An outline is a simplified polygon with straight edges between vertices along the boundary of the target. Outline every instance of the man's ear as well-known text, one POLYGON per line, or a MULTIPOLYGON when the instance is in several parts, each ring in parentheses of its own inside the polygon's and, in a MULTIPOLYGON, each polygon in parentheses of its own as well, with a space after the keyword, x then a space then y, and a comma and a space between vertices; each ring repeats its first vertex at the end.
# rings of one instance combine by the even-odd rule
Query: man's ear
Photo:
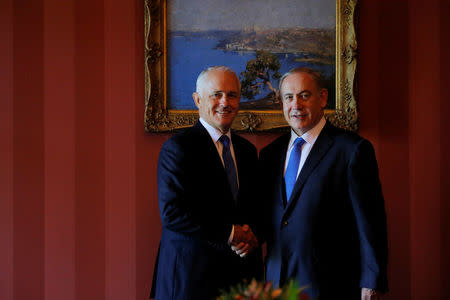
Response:
POLYGON ((200 108, 200 97, 199 93, 195 92, 192 95, 193 98, 196 106, 198 108, 200 108))
POLYGON ((276 92, 276 99, 278 102, 280 106, 281 111, 283 109, 283 105, 280 92, 278 89, 276 92))
POLYGON ((328 90, 324 88, 322 88, 320 92, 320 100, 321 104, 320 102, 322 108, 325 108, 327 103, 328 95, 328 90))

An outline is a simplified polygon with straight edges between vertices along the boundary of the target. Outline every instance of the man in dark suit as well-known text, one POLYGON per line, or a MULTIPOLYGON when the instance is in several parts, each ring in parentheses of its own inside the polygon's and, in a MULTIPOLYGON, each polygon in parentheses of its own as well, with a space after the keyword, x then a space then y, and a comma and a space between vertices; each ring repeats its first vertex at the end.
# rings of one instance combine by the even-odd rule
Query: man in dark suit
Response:
POLYGON ((177 299, 214 299, 219 293, 219 289, 226 289, 242 280, 261 276, 263 268, 260 249, 256 238, 252 231, 256 216, 252 215, 255 198, 253 191, 254 174, 257 167, 257 149, 249 142, 243 138, 230 132, 231 125, 238 111, 240 99, 240 83, 235 73, 227 67, 219 66, 209 68, 201 73, 197 80, 197 89, 193 96, 195 103, 199 110, 200 119, 194 126, 171 137, 162 147, 159 158, 157 175, 159 206, 162 225, 162 235, 155 269, 151 296, 158 300, 177 299), (236 255, 231 249, 232 244, 246 250, 236 255))
POLYGON ((370 142, 353 133, 337 128, 325 121, 324 114, 328 93, 324 87, 320 74, 308 68, 295 68, 280 78, 280 97, 284 116, 291 127, 291 132, 280 137, 262 150, 260 154, 260 164, 262 176, 262 198, 265 204, 265 228, 267 244, 266 279, 277 285, 282 285, 294 278, 301 286, 308 285, 307 293, 311 298, 326 299, 378 299, 387 289, 386 267, 387 263, 387 242, 385 210, 374 150, 370 142))

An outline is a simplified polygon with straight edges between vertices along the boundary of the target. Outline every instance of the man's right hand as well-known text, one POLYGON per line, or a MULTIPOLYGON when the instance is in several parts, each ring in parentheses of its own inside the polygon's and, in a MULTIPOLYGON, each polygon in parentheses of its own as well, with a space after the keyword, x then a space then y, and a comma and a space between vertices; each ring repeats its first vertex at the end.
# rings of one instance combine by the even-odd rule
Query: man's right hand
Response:
POLYGON ((244 257, 258 247, 258 241, 256 237, 249 226, 246 224, 242 226, 238 225, 234 225, 234 232, 233 239, 231 243, 231 249, 238 255, 244 257))

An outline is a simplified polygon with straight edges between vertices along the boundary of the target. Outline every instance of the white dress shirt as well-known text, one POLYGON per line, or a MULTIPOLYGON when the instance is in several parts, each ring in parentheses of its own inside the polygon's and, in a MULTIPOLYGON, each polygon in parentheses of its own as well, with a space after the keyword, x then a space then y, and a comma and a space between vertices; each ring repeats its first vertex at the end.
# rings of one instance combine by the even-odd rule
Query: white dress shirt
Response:
MULTIPOLYGON (((320 121, 316 125, 301 136, 305 141, 305 142, 302 146, 301 158, 299 163, 299 167, 297 173, 297 178, 316 140, 326 123, 325 119, 323 116, 320 121)), ((289 160, 293 147, 295 140, 299 137, 295 132, 295 131, 291 129, 291 136, 287 151, 284 169, 285 174, 289 160)))

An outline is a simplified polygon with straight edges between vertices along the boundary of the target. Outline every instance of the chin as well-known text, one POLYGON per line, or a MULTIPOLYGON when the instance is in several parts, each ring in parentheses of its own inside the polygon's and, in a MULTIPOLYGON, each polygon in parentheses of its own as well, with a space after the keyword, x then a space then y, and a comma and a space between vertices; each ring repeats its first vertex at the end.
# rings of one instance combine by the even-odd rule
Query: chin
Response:
POLYGON ((224 127, 228 126, 232 126, 231 125, 234 119, 230 119, 226 118, 228 119, 223 119, 218 122, 219 125, 220 123, 220 126, 224 127))
POLYGON ((231 127, 231 124, 227 124, 225 125, 221 125, 221 127, 224 131, 228 131, 231 127))
POLYGON ((307 127, 303 125, 305 124, 298 123, 294 123, 296 124, 292 124, 295 126, 290 126, 293 128, 297 130, 303 131, 303 130, 307 127))
POLYGON ((218 127, 222 129, 222 130, 224 129, 228 129, 230 128, 232 123, 230 122, 221 122, 217 123, 218 127))

